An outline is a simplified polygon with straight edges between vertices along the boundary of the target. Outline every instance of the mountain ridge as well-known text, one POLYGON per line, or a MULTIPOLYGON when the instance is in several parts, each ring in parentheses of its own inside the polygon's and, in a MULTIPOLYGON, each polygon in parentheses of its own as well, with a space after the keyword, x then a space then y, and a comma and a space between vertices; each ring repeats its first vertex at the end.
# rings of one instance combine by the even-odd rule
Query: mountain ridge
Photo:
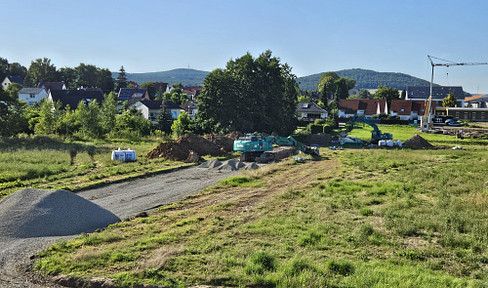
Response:
MULTIPOLYGON (((376 89, 379 84, 403 90, 408 86, 428 86, 430 83, 426 80, 403 73, 397 72, 378 72, 373 70, 358 68, 346 69, 335 71, 339 76, 356 79, 356 88, 361 89, 376 89)), ((141 84, 147 82, 163 82, 171 84, 180 83, 186 86, 202 86, 206 75, 211 72, 201 70, 184 68, 177 68, 165 71, 150 72, 126 73, 127 79, 141 84)), ((318 81, 324 72, 313 74, 307 76, 297 77, 298 82, 301 90, 316 90, 318 81)), ((119 72, 112 72, 112 77, 116 78, 119 72)))

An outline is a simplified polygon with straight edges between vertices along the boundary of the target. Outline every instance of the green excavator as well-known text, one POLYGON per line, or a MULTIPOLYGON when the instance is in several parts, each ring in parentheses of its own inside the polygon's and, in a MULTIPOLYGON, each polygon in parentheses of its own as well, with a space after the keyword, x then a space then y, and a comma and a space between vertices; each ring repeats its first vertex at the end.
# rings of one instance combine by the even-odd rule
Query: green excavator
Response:
POLYGON ((382 133, 381 131, 375 123, 364 117, 360 116, 354 115, 350 121, 346 124, 346 128, 347 132, 350 132, 353 128, 354 130, 354 126, 357 122, 366 124, 372 127, 373 128, 372 133, 372 138, 371 142, 375 142, 376 143, 381 140, 391 140, 393 139, 393 135, 389 133, 382 133))
POLYGON ((268 136, 258 133, 251 133, 239 138, 234 141, 234 151, 238 151, 242 152, 240 158, 241 161, 250 162, 256 161, 261 162, 268 162, 275 159, 275 155, 272 153, 274 145, 283 146, 293 146, 304 153, 311 155, 314 157, 320 157, 319 151, 318 147, 308 146, 298 141, 292 137, 268 136))

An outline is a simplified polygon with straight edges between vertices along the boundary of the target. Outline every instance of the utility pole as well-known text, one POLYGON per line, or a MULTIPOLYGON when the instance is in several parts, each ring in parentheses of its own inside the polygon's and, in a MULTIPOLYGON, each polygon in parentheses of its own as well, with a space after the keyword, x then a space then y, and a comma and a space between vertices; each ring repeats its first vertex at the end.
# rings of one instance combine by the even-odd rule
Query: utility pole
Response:
POLYGON ((433 90, 434 68, 440 66, 448 67, 453 66, 457 66, 480 65, 488 65, 488 62, 466 62, 468 63, 455 62, 448 60, 429 55, 427 55, 432 67, 431 73, 430 90, 428 101, 424 116, 420 119, 422 120, 421 126, 422 131, 426 131, 430 130, 432 123, 432 117, 434 113, 432 113, 432 96, 433 90), (433 59, 438 60, 445 63, 434 63, 433 59))

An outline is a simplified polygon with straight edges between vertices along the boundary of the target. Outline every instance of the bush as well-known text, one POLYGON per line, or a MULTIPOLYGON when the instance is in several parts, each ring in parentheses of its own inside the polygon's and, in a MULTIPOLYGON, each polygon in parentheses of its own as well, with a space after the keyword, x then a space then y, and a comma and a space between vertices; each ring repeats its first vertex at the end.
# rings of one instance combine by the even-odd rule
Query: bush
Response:
POLYGON ((314 122, 315 125, 321 125, 325 124, 325 120, 321 119, 316 119, 314 122))

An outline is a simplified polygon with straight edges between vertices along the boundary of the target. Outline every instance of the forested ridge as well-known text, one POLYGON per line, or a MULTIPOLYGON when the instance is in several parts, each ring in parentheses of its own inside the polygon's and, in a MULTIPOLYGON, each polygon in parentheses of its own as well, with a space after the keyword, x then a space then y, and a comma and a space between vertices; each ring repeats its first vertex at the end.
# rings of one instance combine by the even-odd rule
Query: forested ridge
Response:
MULTIPOLYGON (((356 88, 361 89, 376 89, 380 84, 401 90, 404 90, 408 86, 428 86, 430 82, 404 73, 388 72, 379 72, 371 70, 354 68, 356 69, 350 69, 335 71, 339 77, 340 76, 356 80, 356 88)), ((317 84, 320 78, 323 73, 319 73, 303 77, 300 77, 296 80, 301 83, 299 85, 302 90, 312 90, 317 89, 317 84)))
MULTIPOLYGON (((403 90, 408 86, 428 86, 430 82, 407 74, 394 72, 379 72, 371 70, 356 68, 336 71, 337 75, 347 78, 351 78, 356 80, 356 88, 361 89, 376 89, 381 84, 401 90, 403 90)), ((127 77, 129 81, 133 81, 138 83, 153 82, 163 82, 171 84, 178 83, 183 83, 186 85, 195 85, 199 86, 203 85, 203 80, 209 72, 200 70, 182 68, 165 71, 142 73, 127 73, 127 77)), ((318 73, 307 76, 297 78, 299 85, 302 90, 316 90, 318 81, 323 73, 318 73)), ((118 72, 113 72, 115 78, 118 72)))

